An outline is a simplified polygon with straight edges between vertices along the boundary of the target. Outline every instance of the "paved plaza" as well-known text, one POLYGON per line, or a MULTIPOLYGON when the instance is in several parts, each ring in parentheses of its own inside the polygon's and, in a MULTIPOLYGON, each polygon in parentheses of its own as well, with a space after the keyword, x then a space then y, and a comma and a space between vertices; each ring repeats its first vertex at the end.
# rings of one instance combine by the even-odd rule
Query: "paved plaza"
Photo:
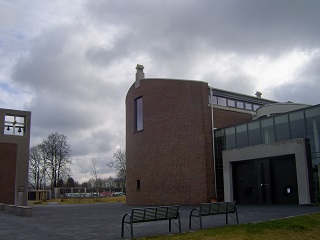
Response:
MULTIPOLYGON (((62 205, 58 204, 42 205, 37 205, 32 207, 33 212, 32 217, 23 217, 4 212, 0 212, 0 240, 31 240, 43 239, 50 240, 89 240, 106 240, 121 239, 121 221, 124 214, 129 213, 134 206, 130 206, 123 203, 99 203, 95 204, 82 204, 62 205)), ((240 224, 248 223, 299 215, 320 212, 320 206, 279 205, 238 205, 238 211, 240 224)), ((134 237, 143 237, 168 234, 168 221, 161 221, 138 224, 134 225, 134 237)), ((203 226, 205 228, 225 226, 225 218, 223 215, 204 217, 203 226)), ((181 218, 182 232, 188 232, 189 216, 190 211, 197 206, 180 206, 181 218)), ((178 233, 178 229, 174 224, 172 227, 172 233, 178 233)), ((199 226, 194 223, 192 231, 198 230, 199 226)), ((234 220, 230 218, 230 224, 237 224, 234 220)), ((125 236, 128 240, 130 233, 126 231, 125 236)))

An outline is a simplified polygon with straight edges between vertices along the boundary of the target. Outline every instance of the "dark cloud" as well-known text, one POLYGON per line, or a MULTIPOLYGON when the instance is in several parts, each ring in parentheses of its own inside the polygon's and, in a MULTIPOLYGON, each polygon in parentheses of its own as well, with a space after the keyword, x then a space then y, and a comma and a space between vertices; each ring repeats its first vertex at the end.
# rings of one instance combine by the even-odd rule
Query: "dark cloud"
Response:
POLYGON ((233 52, 275 54, 280 51, 284 51, 293 48, 309 48, 318 47, 319 31, 315 31, 319 21, 320 2, 316 1, 303 2, 299 1, 257 1, 253 0, 237 1, 173 1, 168 1, 155 2, 142 0, 133 2, 109 1, 89 1, 87 6, 92 18, 98 21, 127 27, 128 31, 135 32, 135 37, 139 39, 141 43, 140 48, 163 42, 168 43, 171 51, 181 53, 182 48, 186 51, 196 47, 195 42, 201 38, 209 48, 221 51, 233 52))
MULTIPOLYGON (((319 57, 314 53, 320 50, 318 24, 320 20, 320 1, 296 1, 286 0, 280 1, 232 0, 228 1, 210 0, 165 0, 161 1, 139 0, 135 1, 99 0, 96 1, 84 1, 84 5, 66 6, 64 1, 48 6, 36 1, 28 9, 35 9, 40 6, 43 11, 23 11, 24 15, 19 19, 20 14, 15 14, 16 29, 10 31, 3 22, 0 29, 6 40, 0 42, 0 53, 4 54, 0 62, 1 71, 0 80, 1 93, 0 103, 8 103, 11 96, 25 96, 19 105, 25 104, 25 109, 32 111, 32 142, 36 143, 52 132, 59 132, 68 136, 75 157, 79 159, 89 157, 112 156, 116 146, 125 147, 125 96, 135 77, 135 64, 144 64, 146 77, 192 79, 206 81, 211 86, 252 95, 257 91, 268 92, 264 97, 282 101, 313 103, 319 102, 318 87, 320 72, 319 67, 319 57), (270 64, 293 51, 303 51, 310 59, 302 63, 303 69, 279 83, 269 84, 263 89, 256 89, 260 82, 267 77, 252 72, 259 57, 268 59, 262 63, 270 64), (59 8, 66 9, 60 12, 48 10, 59 8)), ((74 172, 88 173, 88 164, 81 160, 74 162, 74 172)), ((9 10, 14 16, 14 4, 9 10)), ((18 103, 9 105, 15 107, 18 103)), ((102 169, 107 172, 112 170, 102 169)))

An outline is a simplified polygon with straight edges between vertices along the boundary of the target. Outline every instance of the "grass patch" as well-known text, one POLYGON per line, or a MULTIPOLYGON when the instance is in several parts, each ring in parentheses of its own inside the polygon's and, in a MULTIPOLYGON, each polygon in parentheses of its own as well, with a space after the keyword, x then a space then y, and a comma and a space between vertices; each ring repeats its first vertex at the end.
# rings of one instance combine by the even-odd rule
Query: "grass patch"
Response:
POLYGON ((170 239, 177 240, 181 239, 185 240, 189 239, 218 240, 285 240, 320 239, 320 214, 311 214, 307 215, 263 222, 247 224, 227 226, 218 228, 214 228, 179 234, 142 238, 138 239, 170 239))
POLYGON ((45 204, 55 202, 59 204, 91 204, 96 203, 115 202, 126 202, 126 196, 116 196, 118 197, 113 197, 95 198, 65 198, 53 199, 41 202, 34 202, 30 201, 28 205, 37 204, 45 204))

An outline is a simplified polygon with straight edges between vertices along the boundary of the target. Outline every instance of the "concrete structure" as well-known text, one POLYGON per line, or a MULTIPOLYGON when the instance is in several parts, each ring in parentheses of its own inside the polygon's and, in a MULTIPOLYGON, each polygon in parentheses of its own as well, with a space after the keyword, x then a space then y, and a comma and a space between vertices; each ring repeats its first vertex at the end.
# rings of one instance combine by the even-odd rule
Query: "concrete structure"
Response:
POLYGON ((268 117, 272 115, 284 113, 308 107, 310 107, 310 105, 303 104, 299 104, 293 103, 287 102, 289 103, 278 103, 268 104, 264 106, 257 109, 256 114, 253 118, 253 120, 264 117, 268 117))
POLYGON ((218 188, 218 195, 226 199, 235 199, 239 202, 246 203, 290 203, 309 204, 315 202, 319 202, 320 194, 320 140, 320 105, 302 107, 291 103, 287 103, 281 105, 281 112, 277 105, 273 108, 268 105, 261 108, 261 112, 269 112, 268 116, 264 115, 255 120, 242 124, 219 129, 215 130, 215 140, 217 148, 216 154, 217 170, 216 176, 218 188), (218 169, 219 164, 224 166, 218 169), (285 106, 287 106, 288 111, 285 111, 285 106), (275 112, 269 111, 275 108, 275 112))
MULTIPOLYGON (((268 160, 275 156, 279 156, 294 155, 297 175, 297 186, 288 185, 287 180, 277 182, 277 187, 283 189, 288 186, 286 190, 288 195, 293 192, 300 193, 297 195, 299 204, 311 204, 309 181, 308 153, 306 149, 306 144, 305 139, 301 138, 297 139, 267 144, 263 144, 256 146, 252 146, 244 148, 223 151, 224 191, 224 199, 227 201, 231 201, 235 198, 234 194, 233 177, 234 176, 232 172, 234 163, 240 162, 244 160, 253 159, 264 159, 268 160)), ((247 183, 246 187, 250 186, 253 182, 261 188, 261 196, 265 194, 264 198, 258 199, 259 203, 272 203, 271 196, 265 196, 271 194, 270 189, 271 188, 270 179, 264 179, 264 181, 252 181, 251 183, 247 183)), ((285 169, 281 170, 285 172, 287 170, 288 165, 285 165, 285 169)), ((269 162, 267 162, 268 166, 269 162)))
POLYGON ((31 113, 27 111, 22 111, 6 109, 0 109, 0 203, 22 206, 27 206, 28 194, 28 171, 29 155, 30 135, 31 113))

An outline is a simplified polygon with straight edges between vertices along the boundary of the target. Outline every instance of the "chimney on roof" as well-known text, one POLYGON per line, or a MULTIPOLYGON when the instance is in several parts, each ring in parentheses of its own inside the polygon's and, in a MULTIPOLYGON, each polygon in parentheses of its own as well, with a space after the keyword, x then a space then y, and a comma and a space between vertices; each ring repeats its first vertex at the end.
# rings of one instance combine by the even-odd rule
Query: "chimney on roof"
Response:
POLYGON ((261 98, 262 94, 261 92, 257 91, 255 94, 257 98, 261 98))
POLYGON ((140 64, 137 64, 136 68, 137 70, 136 75, 135 88, 141 87, 140 86, 140 80, 144 78, 145 78, 144 71, 143 73, 144 66, 140 64))

